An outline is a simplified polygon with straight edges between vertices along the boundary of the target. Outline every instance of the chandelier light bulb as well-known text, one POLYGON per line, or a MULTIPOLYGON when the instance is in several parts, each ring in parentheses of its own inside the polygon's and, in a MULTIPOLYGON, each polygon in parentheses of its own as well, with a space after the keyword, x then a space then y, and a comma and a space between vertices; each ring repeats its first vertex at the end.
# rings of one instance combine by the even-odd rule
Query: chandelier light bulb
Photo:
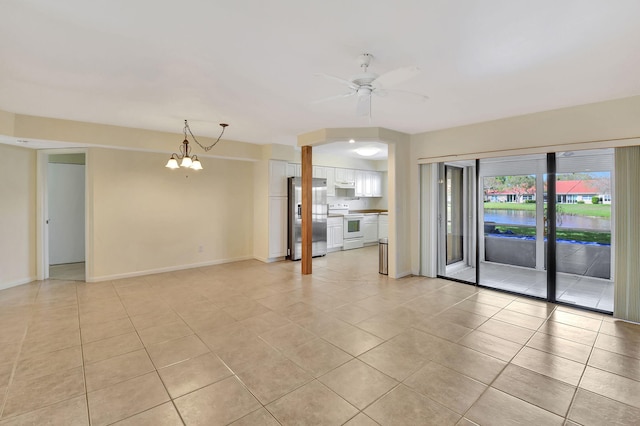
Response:
POLYGON ((191 169, 196 170, 202 170, 203 168, 200 161, 196 158, 192 163, 192 164, 190 167, 191 169))
POLYGON ((189 156, 185 156, 182 160, 182 161, 180 165, 182 167, 191 167, 192 163, 192 159, 189 156))
POLYGON ((169 159, 165 167, 172 169, 178 169, 179 167, 179 165, 176 159, 172 157, 172 158, 169 159))

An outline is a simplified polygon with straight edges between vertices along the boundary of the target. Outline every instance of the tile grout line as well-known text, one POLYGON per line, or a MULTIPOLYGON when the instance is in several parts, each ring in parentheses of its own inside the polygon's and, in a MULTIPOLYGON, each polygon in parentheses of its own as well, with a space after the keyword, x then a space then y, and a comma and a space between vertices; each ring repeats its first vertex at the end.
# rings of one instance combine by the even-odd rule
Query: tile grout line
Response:
POLYGON ((13 365, 8 384, 7 385, 2 405, 0 408, 0 419, 3 419, 4 415, 4 410, 8 401, 9 397, 10 391, 12 387, 20 358, 23 348, 25 340, 29 330, 29 325, 34 314, 35 305, 36 301, 41 289, 42 283, 43 282, 39 282, 37 290, 30 305, 29 314, 27 319, 22 337, 20 340, 19 348, 17 353, 14 359, 13 365))

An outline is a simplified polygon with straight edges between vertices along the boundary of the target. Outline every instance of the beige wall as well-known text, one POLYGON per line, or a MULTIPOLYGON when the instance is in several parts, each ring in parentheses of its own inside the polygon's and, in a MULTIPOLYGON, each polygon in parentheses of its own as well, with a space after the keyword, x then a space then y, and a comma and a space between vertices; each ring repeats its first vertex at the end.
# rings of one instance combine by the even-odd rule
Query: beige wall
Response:
POLYGON ((92 198, 89 209, 93 246, 90 252, 92 267, 88 280, 94 281, 238 260, 253 257, 253 162, 202 158, 203 170, 199 172, 165 169, 166 155, 96 148, 91 148, 88 157, 89 191, 92 198))
POLYGON ((36 217, 36 152, 32 150, 0 144, 0 157, 2 161, 0 168, 0 289, 32 281, 36 275, 36 263, 35 259, 36 245, 35 225, 36 217))
POLYGON ((253 164, 253 239, 253 257, 262 261, 267 261, 269 257, 269 164, 269 160, 261 160, 253 164))

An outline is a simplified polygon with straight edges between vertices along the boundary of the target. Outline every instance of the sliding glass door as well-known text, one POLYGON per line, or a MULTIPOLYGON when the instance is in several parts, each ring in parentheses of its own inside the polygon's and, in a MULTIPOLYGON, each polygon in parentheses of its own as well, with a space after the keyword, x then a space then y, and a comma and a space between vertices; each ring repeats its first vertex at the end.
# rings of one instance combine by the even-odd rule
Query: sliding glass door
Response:
POLYGON ((475 261, 475 180, 475 162, 457 162, 439 165, 439 194, 438 267, 438 274, 449 278, 472 283, 476 282, 475 261))
POLYGON ((608 312, 613 311, 613 279, 611 266, 613 257, 611 211, 614 206, 613 189, 613 150, 593 150, 483 159, 475 162, 440 163, 438 177, 438 275, 444 277, 497 289, 608 312))
POLYGON ((613 203, 612 194, 613 150, 609 149, 566 152, 557 153, 556 195, 556 300, 563 302, 605 311, 613 311, 612 252, 611 248, 612 212, 613 203))
POLYGON ((530 155, 524 156, 480 160, 480 180, 479 197, 482 201, 480 211, 481 226, 480 245, 481 262, 479 269, 479 283, 485 286, 540 297, 547 297, 547 288, 544 258, 544 239, 543 235, 544 219, 544 175, 545 155, 530 155))

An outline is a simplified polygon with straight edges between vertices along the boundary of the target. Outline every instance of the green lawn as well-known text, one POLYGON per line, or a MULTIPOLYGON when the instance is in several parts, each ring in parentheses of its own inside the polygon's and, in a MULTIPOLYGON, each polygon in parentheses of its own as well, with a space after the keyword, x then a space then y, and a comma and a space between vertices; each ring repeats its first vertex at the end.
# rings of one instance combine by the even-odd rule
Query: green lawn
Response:
MULTIPOLYGON (((562 214, 607 218, 610 218, 611 214, 611 205, 597 204, 557 204, 558 211, 562 214)), ((536 207, 535 203, 504 203, 484 202, 484 209, 505 210, 514 210, 535 211, 536 207)))
MULTIPOLYGON (((557 229, 556 232, 557 239, 564 240, 571 240, 587 242, 594 242, 606 244, 610 244, 611 240, 611 232, 585 231, 557 229)), ((495 228, 503 233, 509 230, 516 236, 536 236, 536 228, 532 226, 517 226, 499 225, 495 228)))

